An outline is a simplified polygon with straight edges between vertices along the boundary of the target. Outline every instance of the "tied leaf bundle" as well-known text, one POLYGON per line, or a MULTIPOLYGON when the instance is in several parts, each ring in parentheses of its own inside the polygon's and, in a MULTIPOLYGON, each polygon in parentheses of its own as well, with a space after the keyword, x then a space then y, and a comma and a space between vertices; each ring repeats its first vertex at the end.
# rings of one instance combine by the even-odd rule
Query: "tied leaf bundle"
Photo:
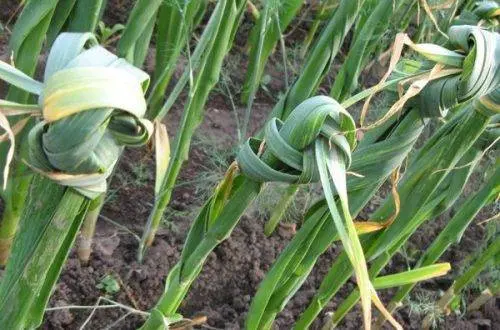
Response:
MULTIPOLYGON (((448 33, 450 40, 451 46, 465 51, 467 55, 460 64, 462 72, 453 76, 444 77, 431 82, 422 92, 420 97, 421 103, 421 109, 425 111, 429 109, 439 109, 443 117, 447 114, 448 110, 471 99, 478 99, 481 104, 487 98, 495 97, 494 95, 500 83, 500 63, 497 61, 500 56, 500 43, 498 34, 486 31, 476 27, 470 26, 452 26, 448 33)), ((475 108, 479 111, 484 111, 488 117, 498 111, 493 103, 475 108)), ((437 58, 436 61, 444 60, 445 56, 442 58, 437 58)))
POLYGON ((305 183, 318 182, 320 178, 319 164, 324 159, 317 154, 326 146, 330 146, 331 157, 337 159, 344 164, 343 168, 348 168, 351 161, 351 151, 355 145, 355 124, 349 113, 334 100, 324 96, 318 96, 308 99, 297 106, 289 117, 283 122, 277 118, 272 118, 266 126, 264 140, 252 138, 245 143, 237 157, 237 162, 243 174, 256 182, 270 182, 305 183), (259 149, 265 145, 267 149, 263 154, 259 156, 259 149))
MULTIPOLYGON (((211 199, 207 202, 190 230, 180 261, 172 270, 167 278, 165 291, 156 307, 165 317, 173 316, 190 286, 200 271, 204 261, 208 255, 218 243, 229 235, 243 212, 257 196, 264 182, 273 181, 307 183, 321 180, 321 171, 328 171, 327 164, 333 158, 337 160, 338 171, 333 175, 340 177, 336 179, 336 190, 345 189, 345 172, 351 161, 351 151, 355 145, 355 125, 351 116, 335 101, 328 97, 321 96, 309 99, 297 106, 286 121, 282 122, 275 118, 270 120, 266 129, 265 150, 261 155, 258 150, 265 145, 258 139, 249 139, 238 154, 236 162, 241 173, 235 176, 235 166, 233 165, 211 199)), ((143 327, 148 330, 156 321, 151 317, 143 327)), ((325 183, 332 185, 327 177, 325 183)), ((342 221, 339 213, 337 212, 338 220, 342 221)))
MULTIPOLYGON (((352 118, 343 107, 329 97, 319 96, 308 99, 295 108, 284 123, 275 118, 269 121, 266 127, 264 140, 249 139, 239 152, 236 163, 242 174, 234 176, 235 166, 233 165, 211 199, 205 205, 190 231, 180 261, 173 269, 167 278, 165 291, 155 309, 167 317, 173 316, 190 286, 200 271, 204 261, 212 249, 229 235, 243 212, 258 194, 264 182, 275 181, 294 183, 306 183, 321 181, 325 194, 330 197, 330 209, 341 240, 352 255, 353 264, 358 271, 360 282, 365 286, 361 289, 367 294, 368 304, 366 315, 369 316, 370 299, 378 300, 368 279, 366 269, 356 230, 349 213, 346 192, 346 173, 351 161, 351 152, 355 145, 355 125, 352 118), (334 200, 334 190, 341 194, 339 208, 334 200)), ((143 329, 152 328, 157 321, 150 317, 143 329)), ((377 302, 378 307, 384 308, 377 302)))
MULTIPOLYGON (((9 37, 9 49, 6 53, 11 55, 10 59, 17 69, 32 77, 34 73, 42 49, 53 44, 57 36, 63 29, 69 32, 92 32, 103 14, 106 0, 90 0, 86 1, 66 0, 48 0, 46 1, 24 1, 20 3, 18 9, 23 8, 9 37)), ((6 189, 0 191, 5 206, 0 223, 0 265, 5 265, 10 252, 10 246, 13 240, 28 193, 29 186, 32 178, 31 172, 27 166, 22 160, 27 158, 27 143, 18 143, 6 189)), ((26 91, 10 85, 6 98, 7 100, 20 103, 30 102, 35 103, 35 98, 26 91)), ((18 122, 16 117, 10 119, 10 124, 19 129, 15 133, 18 141, 25 141, 27 133, 31 128, 35 121, 30 119, 24 127, 26 121, 18 122)), ((5 162, 10 143, 0 143, 0 168, 5 168, 5 162)))
MULTIPOLYGON (((258 155, 257 140, 249 140, 238 155, 237 160, 243 174, 258 182, 277 181, 293 183, 300 183, 321 181, 327 204, 337 232, 355 272, 358 286, 362 295, 362 303, 365 326, 369 328, 371 321, 371 300, 394 325, 398 324, 385 310, 377 295, 368 275, 368 269, 354 223, 350 214, 347 195, 346 172, 351 162, 351 151, 355 145, 355 125, 353 119, 344 108, 333 99, 323 96, 318 96, 309 99, 297 106, 283 124, 275 119, 271 120, 266 128, 265 135, 265 140, 268 147, 262 155, 262 160, 258 155), (337 196, 340 203, 335 202, 337 196), (298 170, 300 174, 294 174, 298 170)), ((252 329, 261 328, 256 324, 249 323, 248 327, 252 329)))
MULTIPOLYGON (((142 118, 146 110, 144 94, 149 82, 148 75, 99 46, 91 33, 63 33, 55 41, 48 58, 43 84, 32 79, 5 63, 0 62, 0 74, 4 80, 17 87, 39 96, 38 104, 32 105, 4 101, 0 103, 1 114, 8 116, 41 116, 42 120, 31 129, 28 136, 29 156, 25 161, 30 167, 41 175, 35 176, 26 206, 21 217, 20 229, 13 243, 13 250, 0 286, 0 323, 4 328, 15 329, 33 328, 40 326, 47 302, 92 199, 98 196, 106 190, 106 179, 112 171, 124 146, 137 146, 147 142, 153 130, 153 124, 142 118)), ((13 139, 15 127, 11 130, 7 123, 4 127, 13 139)))
MULTIPOLYGON (((374 262, 369 275, 375 277, 417 228, 427 220, 438 215, 452 205, 461 192, 470 172, 471 156, 469 150, 486 128, 492 117, 500 111, 500 68, 498 60, 500 56, 500 35, 472 26, 452 26, 449 32, 451 46, 458 48, 466 53, 460 74, 431 82, 425 87, 420 96, 420 106, 428 106, 424 111, 435 110, 446 112, 450 107, 459 108, 452 117, 421 149, 405 173, 405 177, 398 186, 399 198, 403 207, 391 226, 381 233, 371 234, 364 243, 364 249, 368 258, 374 262), (452 170, 461 159, 465 170, 452 170), (448 84, 459 88, 456 93, 448 84)), ((347 257, 344 253, 336 261, 323 281, 313 300, 297 322, 296 327, 301 329, 308 327, 326 304, 349 277, 351 273, 347 257)), ((359 293, 353 292, 332 318, 338 323, 359 298, 359 293)), ((371 218, 381 221, 394 212, 393 199, 389 197, 371 218)))
MULTIPOLYGON (((247 325, 253 328, 270 328, 277 314, 285 307, 287 303, 304 282, 312 270, 318 258, 339 236, 331 217, 326 201, 322 200, 311 207, 305 216, 305 220, 300 229, 274 263, 264 279, 260 284, 253 300, 248 314, 247 325)), ((412 148, 424 127, 418 109, 412 109, 402 117, 400 121, 386 127, 382 127, 369 131, 353 153, 350 171, 358 173, 360 177, 348 176, 347 185, 350 211, 353 217, 361 210, 391 173, 402 163, 412 148)), ((387 224, 370 222, 356 222, 358 235, 363 234, 358 225, 371 225, 373 230, 382 230, 387 224)))
MULTIPOLYGON (((142 118, 146 111, 144 93, 148 86, 149 78, 147 74, 114 55, 98 45, 94 36, 89 33, 63 33, 56 39, 49 55, 42 85, 2 62, 1 68, 5 80, 20 88, 39 95, 38 108, 43 119, 30 130, 28 139, 29 147, 29 158, 27 162, 31 168, 61 185, 72 187, 83 195, 92 199, 106 191, 106 179, 110 174, 124 145, 137 146, 147 142, 153 131, 152 123, 142 118)), ((6 114, 18 115, 25 111, 32 115, 37 113, 33 106, 8 102, 3 105, 7 110, 6 114)))

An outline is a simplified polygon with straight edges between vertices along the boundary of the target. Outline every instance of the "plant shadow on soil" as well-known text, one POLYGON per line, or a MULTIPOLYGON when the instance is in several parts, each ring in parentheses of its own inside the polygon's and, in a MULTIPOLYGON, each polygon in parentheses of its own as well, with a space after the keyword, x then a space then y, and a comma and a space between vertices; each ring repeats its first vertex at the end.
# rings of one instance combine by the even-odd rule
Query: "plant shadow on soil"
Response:
MULTIPOLYGON (((116 293, 110 293, 106 297, 140 310, 147 310, 153 306, 163 291, 165 278, 178 259, 190 224, 203 200, 199 196, 199 185, 206 185, 205 191, 215 182, 179 185, 174 191, 166 225, 160 231, 142 264, 136 261, 137 240, 128 232, 102 219, 98 222, 93 252, 88 265, 81 264, 74 249, 69 257, 50 301, 50 307, 73 305, 94 305, 100 296, 106 296, 106 292, 97 286, 107 274, 118 280, 121 289, 116 293)), ((218 246, 211 254, 179 311, 187 318, 206 315, 210 326, 221 329, 239 329, 243 327, 246 312, 259 284, 274 261, 291 238, 287 231, 278 231, 268 238, 263 233, 264 219, 251 212, 242 218, 229 239, 218 246)), ((154 170, 152 153, 147 148, 127 150, 111 183, 107 202, 102 212, 104 216, 138 234, 142 231, 153 202, 154 170)), ((198 130, 200 136, 216 141, 218 150, 234 148, 236 132, 233 112, 227 98, 220 94, 212 93, 207 104, 204 122, 198 130)), ((275 323, 275 329, 290 329, 294 321, 307 305, 341 248, 333 246, 323 255, 302 287, 279 315, 275 323)), ((480 310, 465 316, 448 316, 439 326, 445 329, 500 329, 500 314, 497 301, 493 299, 480 310)), ((454 246, 440 259, 457 265, 479 247, 486 233, 482 226, 472 224, 466 232, 460 244, 454 246)), ((63 309, 46 313, 43 329, 79 329, 92 310, 63 309)), ((177 182, 196 182, 207 169, 210 155, 194 142, 188 159, 177 182)), ((422 250, 428 246, 450 218, 453 211, 428 222, 426 226, 412 237, 410 247, 422 250)), ((106 329, 126 313, 121 309, 101 309, 96 311, 85 329, 106 329)), ((264 122, 275 101, 263 93, 257 97, 251 122, 251 131, 255 132, 264 122)), ((110 0, 105 19, 108 25, 125 21, 130 8, 130 0, 110 0)), ((447 290, 454 276, 448 276, 420 284, 417 290, 436 296, 440 290, 447 290)), ((411 313, 410 308, 406 307, 394 314, 406 329, 419 329, 422 316, 411 313)), ((334 311, 338 305, 356 286, 352 278, 328 304, 325 312, 334 311)), ((184 106, 178 103, 168 116, 166 123, 170 137, 174 136, 184 106)), ((359 329, 361 325, 360 311, 357 306, 340 325, 340 329, 359 329)), ((398 253, 386 268, 386 274, 405 270, 409 261, 408 257, 398 253)), ((143 321, 140 317, 131 315, 112 329, 136 329, 143 321)), ((284 87, 279 78, 280 70, 272 66, 268 70, 274 78, 270 87, 276 94, 284 87)), ((9 0, 0 7, 1 18, 3 23, 16 7, 15 1, 9 0)), ((0 56, 6 60, 6 35, 0 35, 0 56)), ((367 218, 377 205, 375 200, 363 210, 361 216, 367 218)), ((321 329, 326 313, 322 313, 312 328, 321 329)), ((477 218, 487 218, 492 212, 487 210, 477 218)), ((381 292, 383 298, 390 298, 391 290, 381 292)), ((150 49, 150 64, 153 53, 150 49)), ((469 302, 474 298, 467 295, 469 302)))

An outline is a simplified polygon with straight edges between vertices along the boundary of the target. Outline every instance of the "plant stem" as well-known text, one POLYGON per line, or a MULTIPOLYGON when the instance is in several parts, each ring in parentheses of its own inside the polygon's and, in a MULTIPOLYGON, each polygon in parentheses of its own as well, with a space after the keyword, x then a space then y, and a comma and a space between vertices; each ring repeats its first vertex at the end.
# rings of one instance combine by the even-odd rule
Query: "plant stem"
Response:
MULTIPOLYGON (((230 198, 218 216, 214 219, 209 218, 212 198, 206 203, 190 230, 184 246, 180 261, 172 268, 167 278, 164 292, 160 298, 155 308, 165 317, 170 317, 175 313, 189 289, 192 283, 200 272, 205 261, 209 254, 217 245, 228 237, 238 222, 241 216, 260 192, 261 188, 261 184, 248 179, 240 175, 233 179, 235 183, 230 198)), ((161 324, 156 324, 157 319, 150 317, 146 322, 141 329, 155 329, 161 324)))
POLYGON ((289 206, 293 201, 297 192, 299 185, 293 184, 288 186, 278 202, 275 209, 272 213, 270 219, 266 223, 264 228, 264 232, 266 236, 270 236, 274 231, 276 227, 282 218, 289 206))
POLYGON ((232 31, 237 24, 245 6, 245 0, 225 0, 218 2, 217 6, 212 15, 218 15, 218 20, 211 22, 216 29, 209 40, 210 45, 206 50, 206 54, 200 60, 200 70, 195 78, 189 92, 189 98, 185 108, 171 154, 171 158, 167 172, 161 186, 161 192, 155 201, 154 207, 149 217, 138 251, 138 259, 142 260, 145 248, 151 245, 161 222, 165 209, 170 201, 174 186, 183 163, 187 160, 191 141, 195 131, 203 119, 203 112, 206 101, 210 92, 217 82, 224 57, 231 45, 232 31))
POLYGON ((194 26, 198 10, 204 11, 202 1, 180 1, 165 1, 160 5, 157 21, 157 26, 156 37, 157 43, 155 63, 154 81, 148 98, 148 102, 150 106, 150 111, 154 111, 150 117, 155 117, 157 112, 161 107, 161 102, 172 75, 175 70, 178 59, 187 42, 188 37, 194 26))
MULTIPOLYGON (((252 105, 269 57, 278 42, 283 39, 282 31, 284 31, 292 21, 303 4, 303 1, 293 0, 273 0, 265 2, 260 14, 257 22, 251 32, 248 41, 251 47, 249 57, 249 62, 247 67, 245 81, 242 89, 241 100, 246 106, 243 124, 243 138, 246 138, 247 131, 252 109, 252 105)), ((286 57, 285 49, 282 46, 283 57, 286 57)), ((284 61, 286 74, 286 64, 284 61)))
MULTIPOLYGON (((17 68, 30 76, 34 75, 38 57, 41 52, 46 33, 49 27, 58 0, 49 0, 41 2, 28 2, 17 19, 10 39, 9 48, 17 68)), ((2 196, 5 204, 5 208, 0 225, 0 264, 5 264, 9 255, 13 237, 15 235, 28 192, 31 176, 22 162, 15 160, 11 165, 12 170, 7 187, 7 191, 2 196)), ((7 100, 26 104, 30 96, 27 92, 15 87, 10 87, 7 96, 7 100)), ((0 164, 3 169, 8 143, 0 143, 0 164)), ((15 139, 18 141, 24 141, 32 123, 28 123, 15 139)), ((21 159, 26 156, 26 145, 17 142, 17 156, 21 159)), ((11 125, 16 122, 12 119, 11 125)))
MULTIPOLYGON (((422 255, 415 266, 426 266, 436 262, 445 251, 453 244, 459 242, 465 230, 470 224, 480 210, 500 192, 500 168, 497 167, 494 174, 482 188, 479 192, 469 197, 461 206, 445 227, 436 238, 428 249, 422 255)), ((393 310, 398 306, 414 287, 413 283, 400 287, 389 304, 389 309, 393 310)), ((383 322, 381 319, 377 325, 382 326, 383 322)))
MULTIPOLYGON (((355 38, 349 50, 349 52, 336 77, 330 92, 331 96, 340 102, 345 100, 358 85, 358 78, 365 63, 367 58, 371 56, 387 28, 388 27, 393 10, 394 3, 390 0, 380 0, 374 8, 366 8, 366 10, 370 9, 370 14, 367 16, 365 15, 366 22, 362 28, 359 27, 360 19, 364 17, 360 15, 357 28, 359 36, 355 38)), ((365 7, 373 6, 372 2, 367 2, 365 7)))
POLYGON ((332 14, 338 4, 338 0, 326 0, 321 2, 320 6, 315 16, 313 23, 309 29, 306 37, 303 42, 301 47, 300 54, 301 58, 304 58, 308 52, 311 44, 321 23, 326 19, 326 17, 332 14))
MULTIPOLYGON (((497 258, 500 252, 500 238, 496 237, 486 250, 481 253, 479 257, 467 271, 456 279, 452 285, 444 294, 438 302, 438 307, 441 312, 448 312, 447 310, 450 303, 455 297, 458 294, 464 289, 466 285, 476 278, 483 269, 487 266, 489 262, 497 258)), ((431 317, 428 314, 422 322, 422 329, 429 329, 432 323, 431 317)))
POLYGON ((291 111, 300 103, 312 95, 318 88, 325 75, 329 72, 330 67, 338 52, 343 42, 345 37, 358 16, 359 12, 363 6, 365 0, 342 0, 315 43, 308 56, 302 69, 301 74, 295 81, 276 105, 271 112, 270 118, 276 117, 282 120, 286 119, 291 111))
POLYGON ((77 253, 79 258, 82 263, 88 263, 92 249, 92 243, 96 225, 99 215, 104 203, 105 195, 104 193, 92 201, 90 203, 88 211, 84 219, 78 242, 78 249, 77 253))
POLYGON ((33 183, 33 189, 30 195, 21 219, 20 229, 13 243, 13 251, 0 285, 0 308, 2 312, 0 316, 0 324, 7 329, 20 329, 37 327, 42 320, 45 304, 41 304, 42 300, 47 302, 60 270, 69 250, 68 245, 73 242, 86 210, 88 203, 86 198, 70 189, 64 188, 48 180, 36 176, 33 183), (67 251, 62 251, 61 247, 68 247, 67 251))
POLYGON ((498 287, 496 288, 488 288, 482 291, 479 297, 476 298, 467 308, 467 312, 470 313, 470 312, 478 310, 485 304, 494 297, 499 295, 500 291, 498 287))

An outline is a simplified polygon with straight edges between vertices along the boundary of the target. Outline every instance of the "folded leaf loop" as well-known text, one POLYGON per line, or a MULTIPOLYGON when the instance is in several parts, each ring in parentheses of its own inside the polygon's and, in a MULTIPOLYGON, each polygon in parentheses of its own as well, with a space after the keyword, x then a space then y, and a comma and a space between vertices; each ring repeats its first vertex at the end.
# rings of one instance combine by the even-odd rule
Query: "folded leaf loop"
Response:
MULTIPOLYGON (((430 82, 423 90, 420 97, 422 110, 425 115, 430 115, 429 109, 439 109, 440 116, 445 116, 448 110, 456 105, 488 94, 494 92, 500 83, 500 65, 497 60, 500 56, 500 34, 484 30, 475 26, 461 25, 450 27, 448 34, 451 47, 460 49, 466 53, 462 66, 462 72, 458 75, 447 76, 430 82)), ((498 110, 490 107, 491 113, 498 113, 498 110)), ((483 107, 486 106, 483 102, 483 107)))
POLYGON ((138 146, 147 143, 154 130, 153 123, 143 118, 147 109, 144 95, 149 83, 149 76, 145 73, 97 44, 95 36, 90 33, 62 33, 55 41, 50 51, 45 71, 43 84, 19 73, 6 63, 0 62, 1 76, 9 82, 31 93, 39 94, 38 106, 4 103, 4 117, 8 112, 31 115, 33 111, 41 111, 42 120, 31 129, 28 135, 28 159, 24 160, 32 169, 62 185, 72 187, 87 198, 94 198, 105 191, 107 187, 106 180, 111 173, 124 146, 138 146))
POLYGON ((316 96, 305 101, 296 107, 287 119, 283 122, 276 118, 271 119, 266 126, 263 140, 252 138, 243 145, 237 157, 237 161, 243 174, 258 182, 275 181, 293 183, 303 183, 316 182, 320 179, 314 151, 316 139, 321 139, 326 141, 331 148, 336 148, 348 166, 351 161, 351 151, 355 145, 355 125, 352 118, 341 105, 331 98, 324 96, 316 96), (260 157, 259 148, 264 140, 266 150, 260 157))

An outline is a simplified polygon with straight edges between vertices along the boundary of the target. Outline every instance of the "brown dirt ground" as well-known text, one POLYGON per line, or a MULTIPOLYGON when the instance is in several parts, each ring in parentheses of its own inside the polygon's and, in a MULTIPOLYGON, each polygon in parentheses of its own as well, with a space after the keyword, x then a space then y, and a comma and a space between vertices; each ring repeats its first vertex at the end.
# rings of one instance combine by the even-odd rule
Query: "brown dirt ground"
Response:
MULTIPOLYGON (((136 260, 137 241, 130 233, 108 222, 99 221, 93 251, 89 264, 83 265, 72 251, 50 301, 50 306, 94 305, 99 297, 107 294, 96 287, 104 276, 110 274, 119 280, 122 289, 118 292, 107 297, 142 310, 151 308, 162 292, 166 275, 178 259, 189 225, 202 202, 198 183, 179 186, 174 191, 167 224, 160 232, 141 265, 136 260)), ((211 253, 200 275, 191 289, 180 310, 185 317, 207 316, 210 327, 221 329, 241 329, 250 301, 264 275, 290 239, 286 232, 278 232, 267 238, 263 233, 264 219, 251 212, 243 217, 229 239, 224 242, 211 253)), ((153 201, 153 155, 146 149, 127 150, 111 183, 109 200, 103 210, 102 215, 140 235, 153 201)), ((230 150, 237 143, 233 112, 227 98, 215 91, 208 101, 204 122, 198 130, 200 138, 209 143, 217 142, 213 150, 230 150)), ((276 320, 276 329, 290 329, 295 319, 307 305, 338 252, 338 247, 332 247, 320 258, 311 275, 276 320)), ((500 329, 499 301, 493 300, 479 311, 469 315, 447 317, 440 327, 444 329, 500 329)), ((457 265, 479 247, 485 235, 484 228, 474 223, 466 232, 462 241, 447 252, 441 259, 457 265)), ((43 329, 78 329, 89 315, 90 311, 66 309, 47 313, 43 329)), ((206 170, 211 155, 200 145, 195 144, 191 149, 189 160, 183 169, 178 182, 195 182, 206 170)), ((417 250, 426 248, 452 215, 453 210, 430 222, 412 238, 410 246, 417 250)), ((85 329, 105 329, 124 314, 122 310, 97 310, 85 329)), ((254 132, 264 121, 274 102, 267 93, 261 93, 255 103, 251 128, 254 132)), ((130 9, 130 0, 110 0, 106 18, 108 25, 123 21, 130 9)), ((419 285, 419 291, 436 295, 450 286, 453 276, 448 276, 419 285)), ((407 328, 418 329, 422 318, 410 313, 408 307, 396 312, 397 319, 407 328)), ((170 135, 174 136, 182 111, 182 103, 174 108, 165 121, 170 135)), ((357 329, 362 325, 357 307, 339 327, 343 329, 357 329)), ((327 306, 326 312, 332 311, 354 287, 352 279, 327 306)), ((274 78, 270 86, 271 92, 276 93, 283 88, 279 70, 272 64, 267 72, 274 78)), ((389 273, 404 270, 408 260, 399 253, 385 270, 389 273)), ((142 323, 141 317, 131 316, 112 329, 134 329, 142 323)), ((0 19, 4 23, 15 8, 15 1, 10 0, 0 5, 0 19)), ((1 56, 5 55, 6 35, 0 35, 1 56)), ((324 312, 312 328, 319 329, 325 317, 324 312)), ((245 35, 237 41, 239 52, 244 45, 245 35)), ((364 215, 369 214, 375 206, 375 202, 365 208, 364 215)), ((483 212, 477 220, 488 217, 489 212, 483 212)), ((243 78, 236 75, 237 84, 243 78)), ((239 58, 240 64, 245 65, 244 59, 239 58)), ((391 297, 387 291, 382 298, 391 297)))

